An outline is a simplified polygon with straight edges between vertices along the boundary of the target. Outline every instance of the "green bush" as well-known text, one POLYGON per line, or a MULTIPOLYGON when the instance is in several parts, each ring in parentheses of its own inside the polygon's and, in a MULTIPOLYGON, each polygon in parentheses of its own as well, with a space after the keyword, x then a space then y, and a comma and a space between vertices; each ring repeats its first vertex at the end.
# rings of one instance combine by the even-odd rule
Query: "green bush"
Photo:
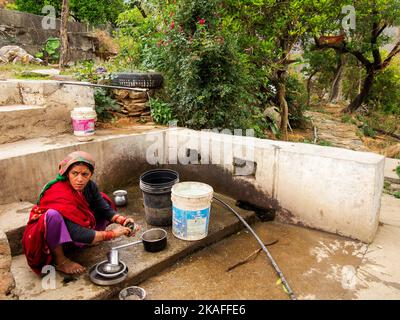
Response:
POLYGON ((304 82, 297 74, 290 74, 286 80, 286 99, 288 104, 289 112, 289 122, 293 128, 304 128, 307 121, 308 120, 303 114, 307 107, 307 92, 305 87, 304 82))
POLYGON ((51 38, 48 38, 42 51, 41 51, 36 54, 36 57, 41 59, 45 61, 47 63, 58 63, 60 56, 60 51, 61 43, 59 38, 53 37, 49 37, 51 38))
POLYGON ((98 118, 98 120, 102 121, 106 121, 111 119, 113 115, 109 112, 111 111, 120 111, 120 107, 113 98, 111 98, 110 94, 108 91, 101 88, 95 88, 94 90, 95 108, 98 118))
POLYGON ((396 172, 397 174, 400 178, 400 164, 398 167, 397 165, 396 172))
MULTIPOLYGON (((92 25, 100 25, 109 22, 114 25, 119 13, 123 12, 127 7, 123 0, 69 0, 69 5, 71 14, 77 21, 90 23, 92 25)), ((59 18, 63 1, 57 0, 15 0, 15 7, 17 10, 31 13, 39 15, 48 14, 46 13, 42 13, 42 9, 46 4, 55 7, 57 16, 59 18)))
POLYGON ((210 128, 249 128, 253 127, 261 133, 263 129, 257 119, 259 111, 255 107, 256 103, 251 92, 254 82, 247 67, 245 55, 241 52, 234 34, 225 32, 219 15, 221 0, 206 1, 182 0, 175 2, 169 2, 159 1, 151 16, 147 18, 140 17, 136 10, 121 14, 118 21, 120 28, 119 37, 121 45, 121 52, 117 60, 128 66, 135 67, 141 70, 156 70, 163 73, 165 80, 165 94, 164 103, 168 103, 176 116, 180 126, 187 126, 195 129, 210 128))
POLYGON ((364 124, 362 127, 362 131, 365 136, 372 137, 372 138, 376 137, 377 133, 374 129, 367 124, 364 124))
POLYGON ((317 142, 318 145, 323 146, 328 146, 330 147, 334 145, 329 141, 325 140, 321 140, 317 142))
POLYGON ((386 114, 393 114, 400 115, 400 85, 399 87, 400 79, 400 59, 396 59, 393 63, 386 68, 383 72, 378 73, 375 79, 370 93, 367 99, 367 104, 373 107, 374 110, 382 111, 386 114))
POLYGON ((158 99, 150 99, 150 103, 151 115, 153 119, 155 122, 163 125, 167 125, 170 121, 174 120, 173 113, 173 111, 171 105, 162 101, 158 99))

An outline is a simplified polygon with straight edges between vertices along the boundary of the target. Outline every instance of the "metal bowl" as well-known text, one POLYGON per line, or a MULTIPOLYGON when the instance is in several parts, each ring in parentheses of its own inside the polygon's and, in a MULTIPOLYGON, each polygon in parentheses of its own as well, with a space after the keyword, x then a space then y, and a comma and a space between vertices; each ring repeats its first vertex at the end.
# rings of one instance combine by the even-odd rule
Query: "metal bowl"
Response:
POLYGON ((120 291, 119 295, 119 299, 122 300, 144 300, 146 297, 146 292, 143 288, 136 286, 130 286, 132 287, 128 287, 120 291))
POLYGON ((127 268, 126 264, 122 261, 119 261, 119 271, 115 272, 108 272, 111 271, 107 269, 107 265, 109 264, 109 261, 107 260, 101 262, 96 265, 95 270, 97 273, 99 275, 105 278, 114 278, 124 273, 124 272, 127 268))

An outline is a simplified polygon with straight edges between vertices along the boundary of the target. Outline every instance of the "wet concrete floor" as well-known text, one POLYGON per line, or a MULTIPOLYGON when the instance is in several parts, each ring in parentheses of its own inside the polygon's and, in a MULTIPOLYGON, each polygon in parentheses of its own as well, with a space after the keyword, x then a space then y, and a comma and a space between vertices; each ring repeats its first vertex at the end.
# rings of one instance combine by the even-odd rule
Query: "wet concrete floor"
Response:
MULTIPOLYGON (((227 238, 180 261, 175 265, 139 284, 147 291, 147 299, 170 299, 174 300, 197 299, 290 299, 284 291, 282 285, 277 282, 278 277, 263 250, 245 263, 228 272, 227 269, 246 258, 260 248, 258 243, 249 232, 245 230, 227 238)), ((360 266, 364 254, 367 248, 365 244, 335 235, 290 225, 273 222, 258 222, 253 225, 256 232, 266 244, 278 240, 278 242, 268 248, 284 275, 291 288, 300 299, 356 299, 356 285, 353 281, 354 272, 360 266)))

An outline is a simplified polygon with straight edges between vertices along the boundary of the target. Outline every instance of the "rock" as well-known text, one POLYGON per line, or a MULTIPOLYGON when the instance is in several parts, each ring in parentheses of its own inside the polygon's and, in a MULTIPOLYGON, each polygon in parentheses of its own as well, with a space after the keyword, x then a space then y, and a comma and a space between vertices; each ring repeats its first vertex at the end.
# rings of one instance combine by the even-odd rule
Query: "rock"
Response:
POLYGON ((0 229, 0 258, 3 256, 9 255, 11 254, 8 240, 6 234, 2 231, 0 229))
POLYGON ((137 117, 142 115, 142 112, 135 112, 133 113, 129 113, 129 116, 133 117, 137 117))
POLYGON ((54 68, 52 69, 43 69, 31 70, 32 73, 37 75, 52 76, 58 75, 60 74, 60 70, 58 69, 54 69, 54 68))
POLYGON ((6 234, 0 230, 0 299, 4 299, 11 291, 15 285, 14 279, 11 273, 11 264, 12 260, 10 248, 6 234))
POLYGON ((0 273, 8 271, 6 272, 8 272, 11 266, 12 258, 10 250, 8 250, 8 253, 4 254, 0 254, 0 273))
POLYGON ((114 90, 114 93, 117 99, 120 100, 126 99, 129 95, 129 91, 127 90, 121 90, 118 89, 114 90))
POLYGON ((137 104, 131 103, 129 104, 124 104, 124 108, 130 112, 140 112, 145 110, 149 108, 147 104, 148 103, 143 103, 137 104))
POLYGON ((385 150, 385 156, 391 158, 396 158, 400 157, 400 143, 397 144, 389 147, 385 150))
POLYGON ((2 274, 0 274, 0 299, 4 298, 11 293, 11 292, 15 287, 15 282, 13 277, 11 273, 9 271, 8 273, 2 274))
POLYGON ((142 99, 147 101, 148 100, 148 96, 146 92, 139 92, 133 91, 129 91, 129 96, 131 99, 135 99, 138 100, 142 99))
POLYGON ((148 99, 144 99, 140 98, 141 99, 130 99, 130 103, 140 104, 143 103, 147 103, 148 101, 148 99))
POLYGON ((42 64, 43 60, 36 58, 30 54, 20 47, 18 46, 5 46, 1 48, 0 49, 0 58, 1 62, 5 63, 9 63, 10 62, 15 63, 20 62, 26 64, 32 63, 37 64, 42 64))
POLYGON ((263 113, 265 117, 266 117, 273 121, 274 123, 279 125, 281 120, 281 117, 279 113, 276 109, 275 107, 269 107, 265 109, 263 113))

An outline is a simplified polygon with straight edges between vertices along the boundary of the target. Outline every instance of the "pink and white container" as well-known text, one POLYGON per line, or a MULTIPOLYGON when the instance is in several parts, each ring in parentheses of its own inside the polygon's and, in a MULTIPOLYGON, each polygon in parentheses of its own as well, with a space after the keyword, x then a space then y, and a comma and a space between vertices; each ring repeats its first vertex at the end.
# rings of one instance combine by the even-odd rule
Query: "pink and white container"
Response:
POLYGON ((81 108, 76 108, 71 111, 71 115, 74 134, 78 139, 80 141, 88 141, 92 140, 95 133, 95 122, 97 118, 97 115, 95 110, 91 108, 87 107, 79 107, 81 108))

